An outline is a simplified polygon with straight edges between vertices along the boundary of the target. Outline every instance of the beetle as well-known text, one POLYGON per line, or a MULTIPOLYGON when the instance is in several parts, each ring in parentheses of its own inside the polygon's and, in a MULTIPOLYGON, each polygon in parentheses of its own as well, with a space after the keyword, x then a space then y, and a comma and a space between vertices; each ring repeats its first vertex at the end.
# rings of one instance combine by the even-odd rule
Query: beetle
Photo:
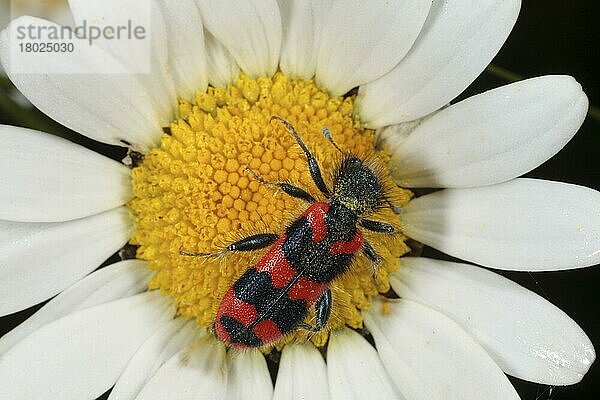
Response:
POLYGON ((217 253, 190 253, 179 251, 183 256, 212 256, 226 252, 255 251, 267 247, 271 248, 228 289, 220 303, 213 326, 216 336, 225 343, 235 348, 261 347, 277 340, 297 329, 304 329, 316 333, 325 327, 331 313, 332 297, 330 286, 332 281, 347 271, 356 255, 361 252, 371 261, 374 273, 381 260, 372 245, 364 238, 360 228, 385 234, 393 234, 397 231, 391 224, 367 219, 362 217, 383 207, 391 207, 398 212, 389 200, 381 177, 367 162, 354 155, 344 153, 333 140, 327 128, 322 129, 325 136, 345 156, 333 175, 333 191, 329 190, 323 179, 319 165, 291 123, 278 116, 271 117, 281 122, 293 136, 307 158, 308 168, 313 181, 327 201, 318 201, 304 189, 284 182, 267 182, 252 170, 246 169, 261 183, 277 187, 287 194, 309 203, 309 207, 285 229, 284 234, 266 233, 253 235, 232 243, 217 253), (313 306, 315 310, 316 324, 312 326, 303 322, 313 306))

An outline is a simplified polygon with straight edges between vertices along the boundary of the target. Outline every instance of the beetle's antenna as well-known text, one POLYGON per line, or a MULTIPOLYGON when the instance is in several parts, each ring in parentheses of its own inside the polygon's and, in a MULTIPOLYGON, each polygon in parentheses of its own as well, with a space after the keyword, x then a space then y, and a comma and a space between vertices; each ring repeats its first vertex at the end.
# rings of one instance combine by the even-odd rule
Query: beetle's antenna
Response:
POLYGON ((276 120, 280 121, 286 128, 294 137, 297 143, 302 149, 306 156, 309 169, 312 178, 314 182, 317 187, 324 195, 328 199, 331 195, 331 193, 327 187, 323 179, 320 168, 316 160, 306 145, 302 140, 300 136, 292 124, 280 116, 275 115, 271 117, 271 121, 276 120))
POLYGON ((309 160, 314 158, 296 130, 294 126, 288 121, 281 117, 276 115, 271 116, 271 121, 276 120, 280 121, 293 136, 298 144, 304 152, 309 160))
POLYGON ((331 133, 327 127, 323 127, 325 128, 322 128, 322 133, 325 138, 339 151, 344 154, 347 153, 341 149, 333 139, 331 133))

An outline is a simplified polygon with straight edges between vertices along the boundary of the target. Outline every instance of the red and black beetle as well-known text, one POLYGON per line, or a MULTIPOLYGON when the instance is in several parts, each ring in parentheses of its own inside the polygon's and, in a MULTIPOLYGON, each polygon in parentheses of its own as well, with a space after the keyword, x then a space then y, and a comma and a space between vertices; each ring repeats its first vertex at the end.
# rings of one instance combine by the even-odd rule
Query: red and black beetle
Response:
MULTIPOLYGON (((310 207, 289 226, 283 234, 267 233, 250 236, 225 247, 221 252, 238 251, 252 251, 271 246, 268 252, 230 287, 221 301, 214 324, 214 330, 219 339, 235 348, 260 347, 273 342, 296 329, 305 329, 316 332, 324 328, 330 315, 332 299, 330 285, 334 279, 348 270, 355 255, 361 250, 375 266, 381 261, 372 246, 364 238, 359 227, 384 234, 394 234, 397 230, 388 223, 365 219, 361 217, 383 207, 394 207, 387 197, 383 183, 377 172, 364 161, 353 155, 346 155, 333 176, 333 191, 329 190, 324 181, 318 164, 292 125, 281 117, 273 116, 286 126, 306 155, 310 174, 317 187, 328 201, 319 202, 305 190, 287 183, 279 182, 267 183, 255 173, 249 170, 262 183, 276 186, 289 195, 311 203, 310 207), (311 326, 303 322, 313 305, 316 313, 316 325, 311 326)), ((209 256, 213 254, 180 252, 187 256, 209 256)), ((332 144, 337 147, 326 128, 322 132, 332 144)))

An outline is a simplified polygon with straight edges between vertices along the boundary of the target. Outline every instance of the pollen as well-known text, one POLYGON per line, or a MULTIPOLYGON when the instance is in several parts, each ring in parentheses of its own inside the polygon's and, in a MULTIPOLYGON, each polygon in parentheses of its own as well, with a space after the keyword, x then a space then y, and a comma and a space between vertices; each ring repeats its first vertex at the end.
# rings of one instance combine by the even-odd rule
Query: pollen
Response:
MULTIPOLYGON (((243 74, 228 88, 211 88, 197 95, 193 103, 180 102, 179 117, 161 139, 160 146, 152 149, 132 172, 134 197, 128 204, 134 216, 134 230, 131 243, 138 246, 137 257, 147 261, 154 274, 149 286, 172 298, 180 316, 195 320, 199 327, 212 327, 220 302, 228 288, 267 251, 239 252, 219 252, 227 245, 246 236, 259 233, 284 233, 286 227, 307 208, 308 204, 262 183, 247 170, 251 169, 267 182, 285 182, 303 188, 319 201, 326 201, 311 179, 305 156, 291 135, 273 116, 283 117, 293 124, 319 163, 327 185, 331 187, 332 174, 342 155, 322 134, 322 128, 327 127, 339 147, 358 156, 378 160, 384 166, 388 160, 387 152, 375 149, 375 132, 361 128, 360 122, 353 118, 354 97, 330 97, 311 81, 296 80, 278 72, 274 77, 253 79, 243 74), (182 253, 213 253, 214 257, 189 257, 182 253)), ((401 234, 391 235, 363 232, 382 259, 374 277, 371 262, 362 253, 356 256, 350 271, 332 283, 333 305, 329 323, 320 333, 312 334, 300 330, 281 339, 276 346, 309 340, 319 346, 325 345, 330 331, 344 327, 362 328, 362 312, 370 307, 370 299, 389 290, 388 275, 399 267, 400 257, 409 250, 401 234)), ((385 171, 381 176, 391 189, 390 198, 399 208, 410 200, 411 193, 394 185, 385 171)), ((400 217, 388 208, 368 217, 400 226, 400 217)), ((305 322, 314 325, 314 311, 305 322)))

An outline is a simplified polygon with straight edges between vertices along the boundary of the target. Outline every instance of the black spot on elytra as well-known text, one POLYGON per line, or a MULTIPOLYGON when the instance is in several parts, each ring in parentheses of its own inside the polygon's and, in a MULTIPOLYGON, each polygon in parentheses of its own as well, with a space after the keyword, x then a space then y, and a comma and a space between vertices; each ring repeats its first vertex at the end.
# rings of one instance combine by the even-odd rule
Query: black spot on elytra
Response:
POLYGON ((242 323, 238 321, 234 318, 226 315, 220 316, 220 322, 221 324, 229 334, 232 344, 240 344, 251 347, 257 347, 263 344, 261 340, 249 329, 245 327, 242 323))
POLYGON ((254 306, 257 312, 257 320, 250 326, 252 327, 264 320, 272 320, 283 334, 287 333, 295 329, 302 320, 306 317, 308 310, 306 301, 302 300, 293 300, 289 298, 288 292, 286 287, 279 289, 273 286, 270 274, 266 272, 259 272, 254 268, 250 268, 238 280, 233 286, 234 294, 236 298, 254 306))

